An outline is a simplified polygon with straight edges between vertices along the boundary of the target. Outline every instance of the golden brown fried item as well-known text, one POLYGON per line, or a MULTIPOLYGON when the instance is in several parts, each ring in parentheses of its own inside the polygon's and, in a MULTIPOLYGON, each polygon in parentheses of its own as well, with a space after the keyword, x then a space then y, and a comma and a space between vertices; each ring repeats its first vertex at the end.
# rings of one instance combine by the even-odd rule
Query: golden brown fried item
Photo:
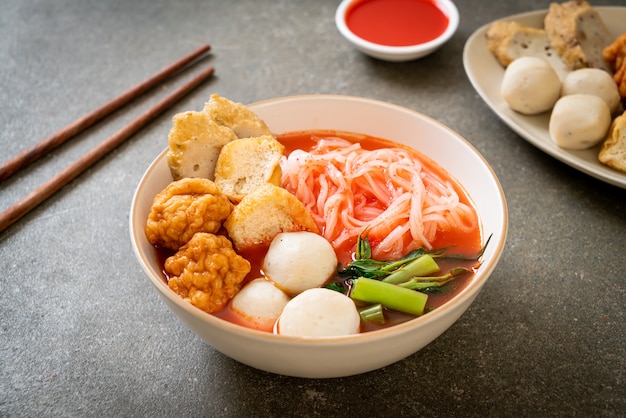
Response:
POLYGON ((246 106, 241 103, 234 102, 216 94, 212 94, 209 101, 204 106, 203 111, 214 121, 219 125, 231 129, 235 134, 237 138, 255 137, 265 135, 272 135, 270 130, 262 119, 261 119, 246 106))
POLYGON ((555 70, 562 79, 570 70, 553 48, 550 46, 550 42, 545 30, 526 26, 514 21, 497 21, 490 25, 486 33, 486 37, 488 49, 492 52, 501 65, 506 68, 512 62, 518 58, 526 56, 533 56, 546 60, 555 70))
POLYGON ((168 258, 165 263, 165 270, 170 276, 168 284, 171 289, 192 304, 205 312, 212 313, 220 310, 239 292, 242 283, 251 268, 250 263, 234 251, 231 243, 226 237, 207 233, 196 233, 176 254, 168 258))
POLYGON ((231 214, 223 224, 238 251, 260 246, 268 246, 276 235, 281 232, 307 231, 319 233, 317 226, 308 210, 296 197, 285 189, 269 183, 261 185, 254 191, 248 194, 236 205, 231 214))
POLYGON ((215 167, 221 148, 230 141, 237 138, 235 134, 230 128, 219 125, 205 112, 190 111, 177 114, 173 117, 173 125, 168 136, 169 149, 167 154, 168 162, 173 179, 177 180, 186 177, 199 177, 213 179, 215 167))
POLYGON ((623 102, 626 104, 626 33, 623 33, 610 45, 603 50, 603 58, 611 67, 613 71, 613 77, 618 86, 619 92, 623 102))
POLYGON ((606 63, 602 58, 602 51, 613 39, 597 11, 587 2, 583 0, 572 0, 561 3, 551 3, 549 10, 544 21, 544 26, 551 45, 557 52, 566 64, 573 70, 590 67, 608 70, 606 63))
POLYGON ((200 232, 214 233, 219 230, 223 222, 230 214, 232 210, 232 205, 228 199, 211 180, 199 178, 183 178, 170 184, 154 198, 145 229, 146 237, 151 244, 177 250, 189 241, 195 233, 200 232))
POLYGON ((603 144, 598 157, 600 162, 615 169, 626 173, 626 110, 622 115, 615 118, 609 130, 607 138, 603 144))
POLYGON ((265 136, 237 139, 230 142, 222 148, 215 169, 215 182, 223 193, 233 201, 239 201, 247 194, 255 190, 260 186, 266 183, 280 185, 282 173, 279 163, 283 154, 284 146, 271 135, 263 135, 265 136))
POLYGON ((215 167, 221 148, 232 140, 239 138, 255 137, 265 135, 272 135, 269 129, 263 121, 243 104, 234 102, 213 93, 201 112, 190 111, 177 114, 173 118, 173 124, 168 136, 169 149, 167 154, 169 167, 174 180, 186 177, 201 177, 213 180, 215 167))

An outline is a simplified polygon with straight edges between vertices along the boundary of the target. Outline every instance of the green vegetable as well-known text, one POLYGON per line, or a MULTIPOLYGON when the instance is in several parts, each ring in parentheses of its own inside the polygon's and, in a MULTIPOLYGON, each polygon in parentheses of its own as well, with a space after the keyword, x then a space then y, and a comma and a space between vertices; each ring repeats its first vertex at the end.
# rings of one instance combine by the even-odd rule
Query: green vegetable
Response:
POLYGON ((416 276, 426 276, 439 271, 439 267, 432 256, 428 254, 424 254, 407 264, 405 264, 383 279, 382 280, 383 282, 397 284, 402 283, 416 276))
POLYGON ((379 303, 364 307, 359 309, 359 313, 361 317, 364 321, 381 324, 385 324, 385 319, 383 311, 383 306, 379 303))
POLYGON ((336 282, 332 282, 323 287, 328 289, 336 291, 341 293, 345 293, 345 289, 344 288, 340 283, 336 282))
POLYGON ((414 277, 407 281, 398 284, 400 286, 408 289, 417 290, 422 290, 440 287, 446 284, 450 281, 465 273, 471 273, 471 271, 465 268, 458 267, 451 269, 446 275, 431 277, 414 277))
POLYGON ((349 295, 352 299, 372 303, 379 303, 388 308, 418 316, 422 315, 429 295, 399 286, 395 284, 386 283, 381 281, 362 277, 352 281, 352 288, 349 295))
POLYGON ((337 283, 326 286, 334 290, 342 291, 344 287, 350 288, 349 295, 352 299, 375 305, 359 309, 362 318, 367 321, 377 322, 384 321, 383 307, 419 316, 423 314, 429 296, 423 292, 431 292, 441 288, 451 281, 466 273, 471 273, 471 269, 460 267, 453 268, 447 273, 437 276, 432 275, 439 272, 440 268, 435 259, 440 258, 455 259, 467 261, 479 261, 491 239, 491 235, 479 253, 473 257, 455 254, 448 254, 449 247, 431 251, 421 248, 411 251, 400 259, 393 261, 378 261, 371 258, 371 246, 366 234, 367 229, 357 237, 355 260, 344 269, 340 267, 338 271, 339 275, 345 278, 342 285, 337 283))
POLYGON ((400 283, 411 278, 411 273, 415 276, 427 276, 436 272, 440 269, 435 267, 436 263, 433 259, 440 258, 455 259, 469 261, 477 261, 483 254, 492 236, 490 236, 481 250, 477 255, 472 257, 456 254, 447 254, 448 247, 431 251, 421 248, 411 251, 399 260, 391 261, 380 261, 371 259, 371 247, 368 239, 364 232, 357 237, 355 260, 345 268, 340 267, 338 270, 339 275, 348 279, 356 279, 362 277, 378 279, 395 283, 400 283), (392 276, 397 273, 399 276, 392 276))

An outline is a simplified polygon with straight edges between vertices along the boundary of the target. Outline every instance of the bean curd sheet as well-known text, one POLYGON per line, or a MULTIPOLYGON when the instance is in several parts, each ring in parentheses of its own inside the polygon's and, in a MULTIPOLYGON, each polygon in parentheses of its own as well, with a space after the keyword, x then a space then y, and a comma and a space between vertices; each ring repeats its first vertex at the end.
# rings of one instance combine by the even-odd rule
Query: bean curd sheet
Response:
MULTIPOLYGON (((342 268, 355 259, 355 248, 358 235, 364 231, 372 247, 372 258, 382 260, 395 260, 415 249, 424 248, 430 251, 447 248, 446 253, 473 258, 480 253, 483 243, 478 215, 470 198, 459 183, 432 159, 409 147, 388 140, 365 135, 345 132, 313 130, 280 134, 276 137, 285 147, 281 168, 283 172, 282 186, 295 195, 308 207, 322 234, 330 241, 342 268), (425 188, 417 193, 408 193, 401 188, 425 188), (375 167, 374 171, 358 171, 368 164, 375 167), (301 164, 318 165, 316 169, 304 169, 301 164), (325 161, 309 161, 318 157, 325 161), (306 175, 312 176, 308 179, 298 178, 306 175), (348 174, 339 170, 351 170, 348 174), (423 196, 429 192, 435 196, 423 196)), ((471 281, 477 264, 475 260, 436 258, 441 274, 457 267, 465 267, 470 272, 461 275, 442 287, 429 292, 425 310, 426 314, 449 301, 471 281)), ((267 248, 256 248, 240 254, 250 262, 252 267, 243 284, 264 275, 262 264, 267 248)), ((385 309, 385 324, 379 324, 362 321, 361 333, 388 327, 415 318, 415 316, 385 309)), ((247 326, 228 306, 212 314, 225 320, 247 326)), ((157 253, 161 267, 172 252, 157 247, 157 253)), ((330 281, 342 282, 343 278, 336 274, 330 281)), ((162 269, 164 281, 168 281, 167 273, 162 269)))

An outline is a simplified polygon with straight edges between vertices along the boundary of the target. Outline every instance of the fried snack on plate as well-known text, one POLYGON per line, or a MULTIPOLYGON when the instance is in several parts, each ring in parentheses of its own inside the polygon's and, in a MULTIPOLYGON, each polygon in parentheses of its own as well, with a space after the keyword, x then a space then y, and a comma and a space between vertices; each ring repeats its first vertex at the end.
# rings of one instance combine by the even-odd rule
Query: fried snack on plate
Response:
POLYGON ((550 45, 550 41, 545 31, 542 29, 526 26, 514 21, 498 21, 491 24, 486 33, 486 37, 488 49, 492 52, 501 65, 506 68, 517 58, 529 56, 543 59, 555 70, 561 79, 571 70, 568 67, 550 45))
POLYGON ((606 27, 599 14, 588 2, 579 0, 573 0, 562 3, 552 3, 544 20, 544 26, 552 46, 571 70, 589 67, 602 69, 610 71, 602 56, 603 49, 612 42, 613 38, 606 27))
POLYGON ((626 173, 626 111, 621 115, 614 119, 611 126, 607 137, 603 144, 599 153, 599 161, 613 168, 626 173))
POLYGON ((173 124, 168 137, 169 147, 167 155, 169 168, 174 180, 178 180, 185 177, 198 177, 210 179, 214 179, 214 170, 221 148, 226 144, 237 137, 231 129, 219 125, 204 112, 190 111, 177 114, 173 118, 173 124))
POLYGON ((154 198, 148 218, 145 231, 146 237, 151 244, 177 250, 189 241, 195 233, 200 232, 214 233, 219 230, 224 220, 231 214, 232 205, 228 199, 211 180, 198 178, 185 178, 171 183, 154 198))
POLYGON ((231 214, 223 224, 238 251, 249 249, 259 246, 269 246, 273 238, 281 232, 310 231, 320 233, 311 215, 302 203, 293 195, 286 190, 269 182, 260 186, 254 191, 248 194, 236 205, 231 214))
POLYGON ((626 33, 623 33, 611 44, 603 50, 603 58, 610 66, 613 71, 613 78, 618 87, 620 96, 626 108, 626 33))
POLYGON ((261 119, 244 105, 240 103, 233 102, 216 94, 212 94, 209 101, 205 105, 203 111, 208 114, 211 119, 215 121, 218 125, 230 128, 238 138, 255 137, 265 135, 272 135, 272 133, 262 119, 261 119))
POLYGON ((279 163, 283 154, 284 146, 271 135, 265 135, 260 137, 244 138, 231 141, 222 148, 215 169, 215 182, 222 192, 234 201, 239 201, 247 194, 255 190, 260 186, 266 183, 280 185, 282 173, 279 163))
POLYGON ((250 263, 233 250, 231 242, 225 236, 206 233, 196 233, 177 253, 166 259, 164 267, 169 276, 168 286, 175 292, 195 306, 206 312, 211 313, 219 311, 239 292, 242 283, 251 268, 250 263))

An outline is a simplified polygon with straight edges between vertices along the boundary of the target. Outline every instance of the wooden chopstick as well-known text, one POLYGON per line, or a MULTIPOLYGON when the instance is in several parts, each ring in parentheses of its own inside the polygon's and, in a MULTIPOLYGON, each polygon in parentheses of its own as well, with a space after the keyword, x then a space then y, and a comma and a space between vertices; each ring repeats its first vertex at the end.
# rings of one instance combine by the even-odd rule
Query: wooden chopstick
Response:
POLYGON ((209 67, 196 76, 135 119, 75 162, 17 202, 0 214, 0 233, 68 183, 73 179, 143 127, 160 114, 198 86, 213 74, 215 68, 209 67))
POLYGON ((101 106, 80 118, 4 163, 0 167, 0 182, 27 165, 31 163, 95 123, 157 85, 193 61, 209 51, 211 47, 207 44, 190 53, 162 70, 101 106))

